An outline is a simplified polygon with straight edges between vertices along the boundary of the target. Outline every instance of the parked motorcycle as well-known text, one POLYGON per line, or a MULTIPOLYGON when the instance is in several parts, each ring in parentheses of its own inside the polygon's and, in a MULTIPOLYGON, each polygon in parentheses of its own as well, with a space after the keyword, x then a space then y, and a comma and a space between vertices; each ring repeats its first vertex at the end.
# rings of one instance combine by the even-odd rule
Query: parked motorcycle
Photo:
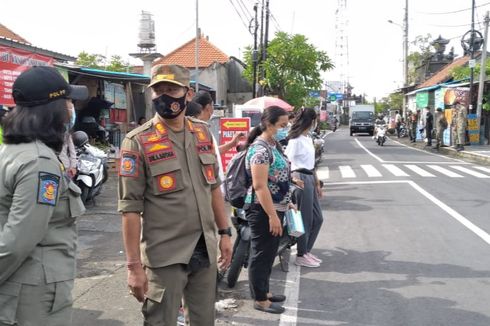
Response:
POLYGON ((400 132, 399 134, 400 138, 405 137, 407 137, 409 133, 409 129, 408 131, 407 127, 405 123, 402 123, 400 126, 400 132))
POLYGON ((94 199, 101 192, 103 184, 107 181, 108 175, 107 158, 107 154, 103 151, 89 144, 89 139, 87 134, 82 131, 75 131, 72 136, 74 144, 76 148, 78 162, 77 167, 78 172, 74 179, 76 183, 82 191, 81 198, 84 203, 94 199))
POLYGON ((319 164, 321 160, 321 157, 324 151, 325 140, 323 139, 321 135, 315 132, 313 132, 312 131, 311 136, 313 140, 315 151, 315 166, 319 164))
POLYGON ((387 128, 386 124, 380 124, 382 125, 377 125, 376 128, 377 131, 375 136, 375 140, 379 146, 383 146, 386 141, 386 136, 387 128))

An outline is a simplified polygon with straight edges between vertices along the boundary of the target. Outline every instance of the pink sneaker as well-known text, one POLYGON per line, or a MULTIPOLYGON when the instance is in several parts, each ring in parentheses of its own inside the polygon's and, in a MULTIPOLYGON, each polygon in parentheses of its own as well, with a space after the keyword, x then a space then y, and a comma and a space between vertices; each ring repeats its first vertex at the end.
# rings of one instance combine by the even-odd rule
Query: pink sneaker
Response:
POLYGON ((318 262, 314 261, 311 259, 306 255, 302 256, 297 256, 295 261, 295 265, 300 266, 312 268, 316 268, 321 266, 320 265, 318 262))
POLYGON ((312 253, 308 253, 304 255, 306 256, 312 260, 320 264, 324 261, 313 254, 312 253))

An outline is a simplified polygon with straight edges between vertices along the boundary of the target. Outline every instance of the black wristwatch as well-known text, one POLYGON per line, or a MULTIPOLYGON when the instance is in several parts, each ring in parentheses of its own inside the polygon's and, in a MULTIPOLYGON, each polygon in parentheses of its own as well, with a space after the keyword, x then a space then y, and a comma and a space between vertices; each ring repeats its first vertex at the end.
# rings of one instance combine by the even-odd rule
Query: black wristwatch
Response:
POLYGON ((231 237, 232 235, 231 227, 227 227, 229 228, 223 229, 218 230, 218 234, 221 235, 227 235, 231 237))

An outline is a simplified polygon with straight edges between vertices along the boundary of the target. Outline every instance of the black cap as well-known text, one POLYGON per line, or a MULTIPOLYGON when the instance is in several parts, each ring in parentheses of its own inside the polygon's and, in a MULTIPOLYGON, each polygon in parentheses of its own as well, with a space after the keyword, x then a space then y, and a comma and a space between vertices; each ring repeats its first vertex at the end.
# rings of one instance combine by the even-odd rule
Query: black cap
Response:
POLYGON ((88 90, 86 86, 77 86, 68 84, 56 68, 44 66, 36 66, 25 71, 18 76, 13 85, 12 90, 14 101, 17 105, 26 106, 28 107, 42 105, 61 98, 79 100, 84 100, 88 98, 88 90))
POLYGON ((438 107, 436 110, 436 111, 441 112, 442 112, 442 108, 438 107))

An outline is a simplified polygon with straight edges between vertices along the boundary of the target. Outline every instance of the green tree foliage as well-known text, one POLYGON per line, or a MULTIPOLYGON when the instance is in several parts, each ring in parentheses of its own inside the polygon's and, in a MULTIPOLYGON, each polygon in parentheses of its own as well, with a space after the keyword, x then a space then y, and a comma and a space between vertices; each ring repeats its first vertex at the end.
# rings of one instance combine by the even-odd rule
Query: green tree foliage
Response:
POLYGON ((99 69, 103 69, 104 65, 105 57, 99 54, 90 54, 84 51, 79 54, 77 59, 76 62, 77 65, 90 68, 99 69))
POLYGON ((431 34, 426 34, 425 36, 421 35, 417 36, 414 41, 410 42, 410 44, 418 49, 414 51, 411 51, 407 57, 408 67, 408 84, 412 84, 417 82, 417 78, 416 69, 425 63, 429 59, 431 55, 431 51, 433 48, 431 44, 432 42, 432 38, 431 34))
POLYGON ((113 55, 110 60, 110 61, 107 65, 105 57, 99 54, 90 54, 86 52, 81 52, 76 60, 76 64, 80 66, 97 69, 120 72, 126 72, 129 65, 129 63, 123 61, 121 56, 117 55, 113 55))
MULTIPOLYGON (((265 62, 260 63, 260 69, 265 69, 265 80, 259 80, 259 84, 263 85, 271 95, 276 95, 296 107, 304 106, 310 90, 316 90, 320 89, 322 85, 322 81, 320 73, 333 68, 334 66, 326 52, 317 50, 312 44, 308 43, 308 39, 303 35, 298 34, 292 35, 282 32, 277 32, 275 37, 269 44, 267 50, 267 58, 265 62)), ((244 77, 253 83, 253 72, 252 49, 248 47, 244 55, 247 66, 244 72, 244 77)))
POLYGON ((403 104, 403 94, 398 92, 394 93, 390 93, 388 97, 383 97, 380 101, 375 103, 375 109, 376 113, 381 113, 390 110, 396 109, 397 110, 402 110, 403 104))
MULTIPOLYGON (((460 80, 469 79, 470 77, 470 68, 467 64, 463 66, 457 67, 451 70, 451 76, 456 80, 460 80)), ((477 79, 479 77, 481 64, 476 64, 475 68, 474 69, 474 75, 477 79)), ((487 76, 490 75, 490 59, 487 59, 486 64, 486 68, 485 72, 487 76)))

